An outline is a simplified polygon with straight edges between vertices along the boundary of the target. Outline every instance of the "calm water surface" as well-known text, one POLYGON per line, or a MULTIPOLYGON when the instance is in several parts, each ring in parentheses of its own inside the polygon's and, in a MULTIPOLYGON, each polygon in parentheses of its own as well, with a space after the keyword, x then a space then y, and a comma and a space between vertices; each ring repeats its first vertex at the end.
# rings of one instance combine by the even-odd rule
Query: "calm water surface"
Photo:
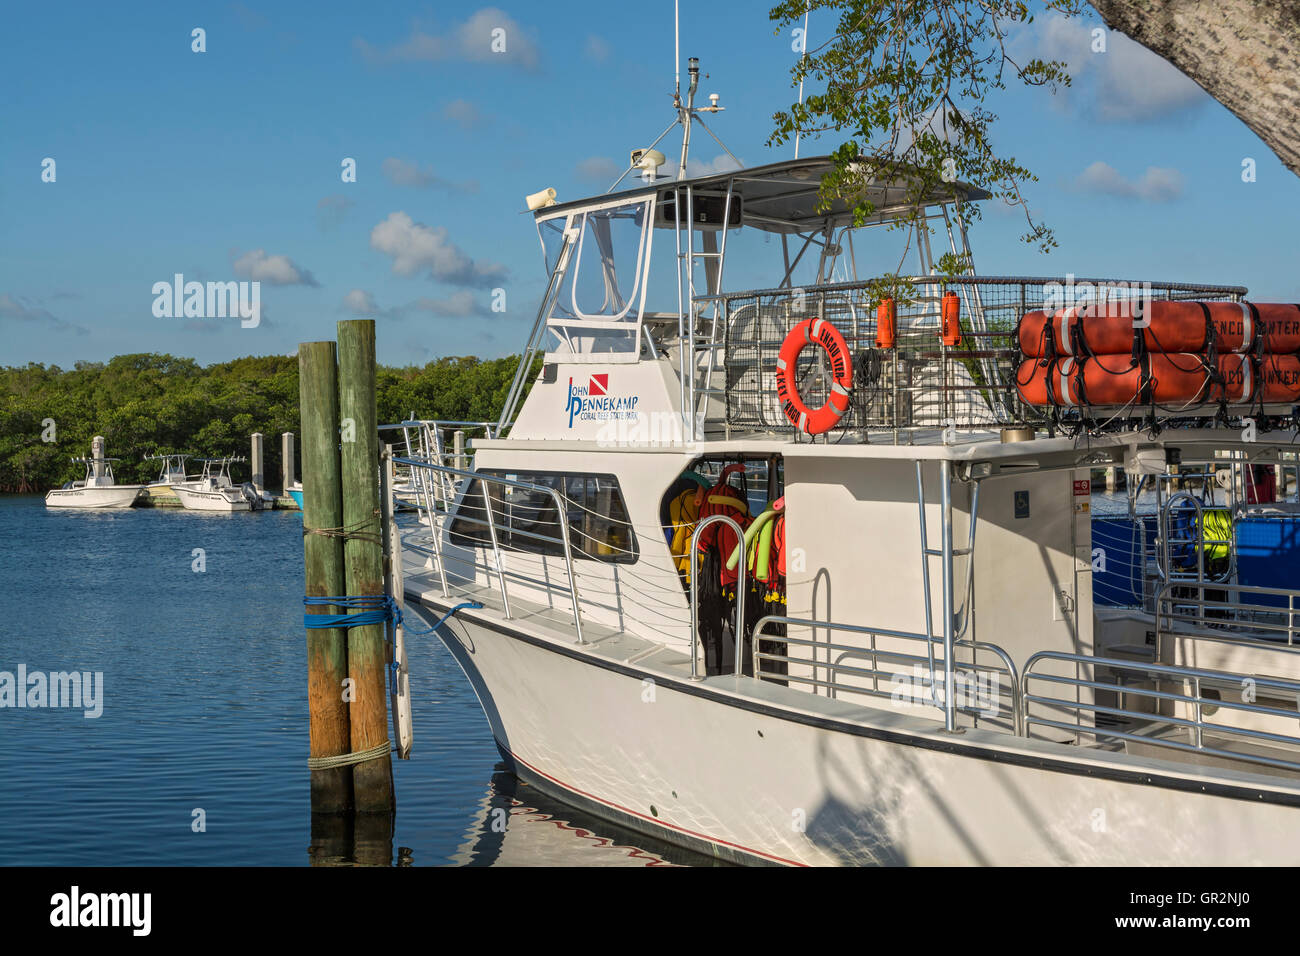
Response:
MULTIPOLYGON (((103 672, 103 714, 87 720, 79 709, 0 709, 0 864, 129 865, 308 864, 311 839, 308 784, 305 637, 301 624, 303 580, 300 515, 295 511, 212 516, 175 509, 135 509, 103 513, 47 510, 39 497, 0 497, 0 670, 103 672), (205 811, 207 832, 192 831, 195 809, 205 811), (194 549, 203 549, 206 571, 193 571, 194 549)), ((431 635, 408 639, 416 738, 412 760, 394 762, 398 805, 391 861, 418 865, 475 864, 650 865, 710 861, 623 830, 547 799, 498 770, 499 758, 482 711, 466 679, 438 640, 431 635)))

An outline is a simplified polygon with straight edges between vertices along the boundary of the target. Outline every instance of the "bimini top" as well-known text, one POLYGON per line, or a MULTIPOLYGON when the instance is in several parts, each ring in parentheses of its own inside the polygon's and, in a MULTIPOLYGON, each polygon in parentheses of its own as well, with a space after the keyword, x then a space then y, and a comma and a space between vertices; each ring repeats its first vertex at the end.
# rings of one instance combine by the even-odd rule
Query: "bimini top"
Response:
MULTIPOLYGON (((584 198, 537 209, 533 215, 540 220, 616 198, 623 199, 659 194, 661 202, 671 203, 674 189, 689 182, 698 196, 713 190, 724 195, 729 183, 734 184, 734 195, 740 197, 740 221, 731 223, 778 233, 800 233, 825 226, 829 220, 834 225, 847 224, 852 218, 852 206, 842 198, 836 198, 828 210, 818 212, 818 192, 822 177, 835 168, 835 161, 828 156, 787 160, 751 168, 743 168, 681 180, 665 178, 648 185, 637 180, 633 187, 616 193, 584 198)), ((901 175, 893 181, 873 183, 866 195, 876 209, 869 221, 887 220, 911 208, 905 200, 906 185, 901 175)), ((924 206, 988 199, 991 193, 962 182, 944 183, 925 198, 924 206)))

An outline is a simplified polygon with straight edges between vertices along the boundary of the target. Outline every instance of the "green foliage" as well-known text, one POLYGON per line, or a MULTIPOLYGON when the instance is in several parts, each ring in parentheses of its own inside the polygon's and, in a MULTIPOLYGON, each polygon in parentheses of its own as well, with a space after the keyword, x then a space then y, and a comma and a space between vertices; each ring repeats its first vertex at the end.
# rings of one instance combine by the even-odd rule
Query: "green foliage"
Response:
MULTIPOLYGON (((999 116, 986 107, 1010 74, 1025 85, 1054 89, 1071 83, 1063 62, 1034 59, 1018 64, 1006 46, 1010 31, 1033 21, 1032 8, 1072 17, 1081 11, 1082 0, 785 0, 769 11, 779 30, 802 24, 807 10, 829 9, 840 14, 834 35, 801 58, 792 71, 793 84, 813 90, 802 102, 774 114, 775 129, 768 143, 777 146, 796 136, 831 132, 852 137, 835 148, 836 168, 822 179, 820 195, 824 208, 840 196, 851 203, 859 225, 875 211, 865 196, 867 184, 885 182, 904 187, 906 202, 915 210, 896 225, 929 227, 923 220, 923 200, 938 195, 954 196, 954 181, 991 191, 995 199, 1023 209, 1029 228, 1023 238, 1046 251, 1056 245, 1051 229, 1031 216, 1020 187, 1037 178, 1013 157, 994 149, 992 132, 999 116)), ((935 263, 946 274, 960 274, 963 262, 935 263)), ((978 207, 962 208, 970 218, 978 218, 978 207)))
MULTIPOLYGON (((158 463, 141 461, 145 454, 186 453, 197 456, 247 455, 250 434, 263 433, 267 486, 279 487, 281 432, 299 433, 298 359, 290 356, 247 357, 203 367, 191 359, 155 354, 120 355, 105 363, 78 362, 71 371, 35 363, 20 367, 0 367, 0 492, 42 491, 82 477, 85 469, 68 459, 89 454, 92 436, 104 435, 110 456, 122 459, 114 469, 121 482, 146 482, 158 478, 158 463), (41 440, 48 420, 53 420, 56 442, 41 440)), ((518 357, 483 361, 473 357, 441 358, 422 367, 379 368, 376 382, 379 421, 398 422, 414 412, 420 418, 496 421, 518 365, 518 357)))

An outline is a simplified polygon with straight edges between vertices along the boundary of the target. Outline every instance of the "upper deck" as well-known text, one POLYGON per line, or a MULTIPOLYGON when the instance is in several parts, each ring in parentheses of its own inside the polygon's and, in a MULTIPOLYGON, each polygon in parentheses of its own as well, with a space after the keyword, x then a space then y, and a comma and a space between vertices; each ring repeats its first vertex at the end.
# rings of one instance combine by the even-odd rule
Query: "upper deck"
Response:
MULTIPOLYGON (((865 184, 859 197, 873 206, 865 222, 854 221, 854 202, 820 195, 821 177, 835 167, 830 157, 813 157, 687 179, 651 179, 617 191, 533 210, 549 279, 520 368, 499 422, 499 433, 518 439, 573 439, 658 444, 732 439, 904 444, 981 442, 1007 427, 1073 435, 1125 428, 1157 431, 1175 424, 1239 424, 1245 418, 1288 417, 1291 405, 1231 407, 1209 395, 1177 407, 1151 400, 1144 387, 1123 407, 1047 407, 1024 402, 1016 327, 1027 311, 1105 303, 1242 301, 1248 290, 1240 286, 1117 278, 982 276, 975 272, 964 209, 989 195, 964 183, 945 184, 920 200, 920 221, 913 221, 905 170, 894 180, 865 184), (848 410, 831 430, 813 439, 790 424, 777 397, 777 362, 783 344, 800 322, 824 318, 844 337, 852 370, 848 410), (854 241, 860 230, 901 224, 903 259, 859 266, 854 241), (891 342, 882 342, 876 310, 885 296, 894 301, 896 326, 891 342), (961 274, 940 273, 933 236, 946 237, 945 255, 962 266, 961 274), (749 288, 728 287, 726 266, 739 255, 749 288), (541 354, 544 368, 524 409, 525 377, 541 354), (944 298, 957 301, 956 335, 944 335, 944 298), (754 232, 764 241, 735 252, 735 244, 754 232), (917 268, 909 277, 900 272, 909 255, 917 268), (763 288, 752 287, 754 275, 772 277, 763 288)), ((834 384, 824 351, 811 347, 799 353, 792 378, 806 406, 816 409, 829 400, 834 384)))

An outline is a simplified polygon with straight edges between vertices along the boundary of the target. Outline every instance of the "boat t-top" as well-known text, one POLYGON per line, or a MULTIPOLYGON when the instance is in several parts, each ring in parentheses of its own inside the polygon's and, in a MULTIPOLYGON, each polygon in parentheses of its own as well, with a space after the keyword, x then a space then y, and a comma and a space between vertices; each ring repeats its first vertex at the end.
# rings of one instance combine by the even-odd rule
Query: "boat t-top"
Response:
POLYGON ((62 488, 50 490, 45 497, 45 506, 53 508, 105 509, 130 508, 146 486, 139 484, 124 485, 116 483, 111 463, 121 459, 101 457, 71 458, 72 462, 85 465, 85 478, 81 481, 68 482, 62 488))
POLYGON ((676 125, 632 152, 628 170, 606 194, 561 202, 549 188, 528 197, 550 277, 516 376, 493 434, 472 439, 472 465, 458 468, 439 453, 440 422, 402 422, 421 515, 403 541, 403 600, 431 622, 474 686, 503 759, 517 776, 551 795, 660 838, 735 861, 804 864, 1293 864, 1300 852, 1300 579, 1281 587, 1243 583, 1228 558, 1209 569, 1207 557, 1236 548, 1184 493, 1164 496, 1142 553, 1137 594, 1121 606, 1094 600, 1094 575, 1114 566, 1093 540, 1090 507, 1093 468, 1158 479, 1171 471, 1294 467, 1300 385, 1300 306, 1252 303, 1240 285, 976 274, 967 236, 968 206, 988 195, 958 181, 921 198, 922 227, 887 230, 911 215, 903 175, 862 184, 875 213, 855 225, 852 203, 818 197, 831 157, 790 159, 689 177, 690 132, 721 106, 695 107, 699 63, 691 61, 688 89, 675 95, 676 125), (682 133, 677 171, 664 178, 658 144, 676 126, 682 133), (932 230, 967 269, 949 276, 934 268, 932 230), (918 271, 898 277, 898 253, 878 253, 893 236, 906 240, 918 271))
POLYGON ((260 510, 264 501, 250 481, 235 487, 230 476, 230 465, 247 461, 245 457, 226 457, 222 458, 199 458, 194 460, 202 465, 202 472, 197 479, 172 484, 171 488, 186 509, 198 511, 225 512, 260 510))
POLYGON ((176 484, 183 484, 190 480, 186 473, 186 462, 191 457, 187 454, 174 453, 164 454, 144 455, 144 460, 151 460, 160 462, 160 473, 158 479, 148 484, 146 488, 150 495, 168 497, 174 496, 172 486, 176 484))

